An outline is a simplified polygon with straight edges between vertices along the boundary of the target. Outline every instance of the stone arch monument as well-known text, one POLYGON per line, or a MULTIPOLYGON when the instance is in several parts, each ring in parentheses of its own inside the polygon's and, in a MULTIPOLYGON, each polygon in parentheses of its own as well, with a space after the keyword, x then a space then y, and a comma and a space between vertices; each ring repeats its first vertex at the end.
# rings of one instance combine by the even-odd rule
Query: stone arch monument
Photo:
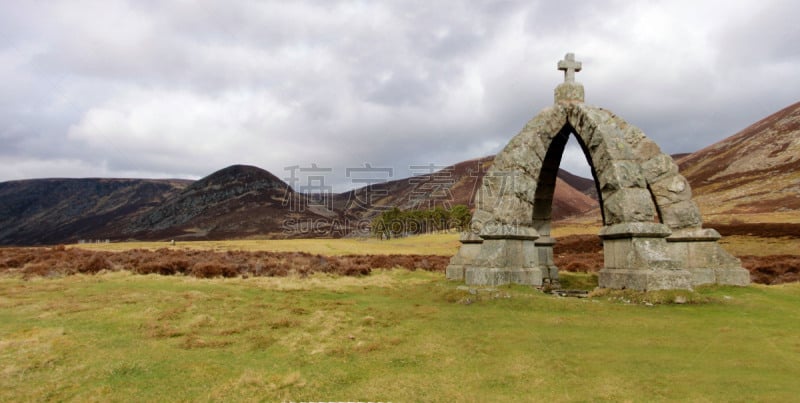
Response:
POLYGON ((558 69, 565 71, 565 82, 555 88, 555 103, 530 120, 496 157, 478 191, 470 232, 462 234, 460 248, 447 267, 447 279, 463 280, 469 285, 493 285, 516 283, 537 286, 558 280, 558 270, 553 261, 553 246, 557 241, 550 236, 552 202, 558 169, 569 135, 574 134, 588 161, 598 190, 603 224, 600 234, 604 248, 604 267, 599 274, 599 286, 606 288, 646 290, 665 289, 689 289, 694 285, 714 283, 719 284, 748 285, 749 273, 741 267, 740 261, 722 249, 717 242, 721 235, 715 230, 702 228, 702 218, 693 200, 690 186, 670 156, 661 152, 660 148, 639 129, 607 110, 584 104, 584 87, 575 81, 575 72, 581 71, 581 62, 575 61, 573 53, 558 63, 558 69))

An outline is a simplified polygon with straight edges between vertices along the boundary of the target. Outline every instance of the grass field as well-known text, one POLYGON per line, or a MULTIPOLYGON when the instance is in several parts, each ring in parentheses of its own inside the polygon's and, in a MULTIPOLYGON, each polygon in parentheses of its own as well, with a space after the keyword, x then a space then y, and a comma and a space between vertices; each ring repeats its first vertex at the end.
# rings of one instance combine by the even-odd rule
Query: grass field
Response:
POLYGON ((440 273, 390 270, 359 278, 318 275, 307 278, 196 279, 182 276, 133 275, 122 272, 26 281, 6 276, 0 280, 0 401, 28 400, 129 401, 222 400, 231 401, 324 400, 401 401, 596 400, 791 401, 800 395, 800 285, 703 288, 689 298, 702 303, 678 305, 627 304, 625 294, 585 299, 558 298, 519 286, 471 292, 443 279, 440 273))
MULTIPOLYGON (((701 287, 693 293, 687 291, 654 293, 604 292, 587 299, 558 298, 528 287, 508 286, 495 289, 470 289, 446 280, 441 272, 374 269, 369 276, 356 277, 328 275, 202 279, 186 276, 136 275, 124 270, 90 275, 23 278, 10 272, 0 277, 0 401, 70 400, 75 401, 454 401, 552 400, 557 401, 792 401, 800 394, 800 285, 733 287, 701 287), (685 304, 659 304, 675 300, 677 295, 689 301, 685 304)), ((337 256, 353 254, 453 254, 459 245, 457 234, 438 234, 387 241, 348 239, 259 241, 181 242, 169 249, 306 252, 337 256)), ((751 254, 760 250, 795 252, 797 239, 726 237, 725 248, 734 253, 751 254)), ((163 243, 114 243, 78 246, 85 249, 123 251, 138 248, 156 249, 168 246, 163 243)), ((597 284, 593 274, 561 273, 563 287, 591 289, 597 284)), ((554 230, 556 236, 597 233, 590 225, 575 225, 554 230)))

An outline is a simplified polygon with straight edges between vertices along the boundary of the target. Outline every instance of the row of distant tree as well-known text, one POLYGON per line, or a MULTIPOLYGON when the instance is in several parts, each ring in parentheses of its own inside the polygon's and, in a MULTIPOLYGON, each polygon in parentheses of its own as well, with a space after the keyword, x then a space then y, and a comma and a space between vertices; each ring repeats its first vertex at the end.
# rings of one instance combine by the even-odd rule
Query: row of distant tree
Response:
POLYGON ((471 217, 470 209, 464 205, 456 205, 449 209, 439 207, 423 210, 410 210, 402 211, 395 207, 382 213, 371 221, 371 230, 373 235, 380 239, 388 239, 420 234, 452 230, 465 231, 469 228, 471 217))

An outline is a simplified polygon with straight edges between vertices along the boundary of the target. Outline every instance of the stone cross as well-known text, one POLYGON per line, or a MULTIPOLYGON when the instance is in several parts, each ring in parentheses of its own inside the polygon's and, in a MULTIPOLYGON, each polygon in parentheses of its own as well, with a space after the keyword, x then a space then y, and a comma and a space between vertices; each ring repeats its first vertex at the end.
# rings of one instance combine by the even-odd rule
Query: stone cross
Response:
POLYGON ((581 72, 582 63, 579 61, 575 62, 575 57, 573 53, 567 53, 565 56, 565 60, 558 61, 558 70, 561 70, 565 72, 565 83, 574 82, 575 80, 575 72, 581 72))

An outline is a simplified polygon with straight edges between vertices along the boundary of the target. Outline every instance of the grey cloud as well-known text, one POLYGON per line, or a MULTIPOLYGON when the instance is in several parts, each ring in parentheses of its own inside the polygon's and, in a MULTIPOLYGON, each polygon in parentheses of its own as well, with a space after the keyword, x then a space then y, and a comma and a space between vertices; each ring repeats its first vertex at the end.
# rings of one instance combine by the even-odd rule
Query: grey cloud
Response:
MULTIPOLYGON (((375 166, 393 166, 401 173, 409 164, 447 164, 496 152, 541 109, 552 102, 552 89, 562 79, 554 64, 568 51, 575 51, 585 67, 578 77, 586 86, 587 102, 609 108, 642 129, 670 153, 700 149, 797 100, 800 39, 793 17, 798 11, 792 2, 749 3, 736 12, 721 8, 718 15, 696 15, 694 5, 667 3, 512 1, 472 2, 360 2, 338 1, 256 2, 99 1, 82 5, 66 2, 12 4, 0 17, 0 135, 4 144, 0 161, 56 162, 49 164, 68 176, 70 161, 77 161, 73 173, 82 174, 93 165, 104 175, 129 174, 200 177, 233 162, 256 164, 282 176, 285 166, 314 163, 342 169, 370 162, 375 166)), ((0 181, 25 175, 22 169, 0 169, 0 181)), ((567 169, 581 170, 580 159, 572 155, 563 161, 567 169)), ((39 175, 44 168, 28 171, 39 175)))
POLYGON ((764 64, 797 63, 800 59, 800 28, 796 17, 800 14, 800 4, 793 1, 770 1, 759 3, 757 7, 749 13, 737 19, 729 21, 714 37, 716 43, 720 50, 718 63, 720 68, 729 69, 735 69, 739 66, 748 66, 764 64))

